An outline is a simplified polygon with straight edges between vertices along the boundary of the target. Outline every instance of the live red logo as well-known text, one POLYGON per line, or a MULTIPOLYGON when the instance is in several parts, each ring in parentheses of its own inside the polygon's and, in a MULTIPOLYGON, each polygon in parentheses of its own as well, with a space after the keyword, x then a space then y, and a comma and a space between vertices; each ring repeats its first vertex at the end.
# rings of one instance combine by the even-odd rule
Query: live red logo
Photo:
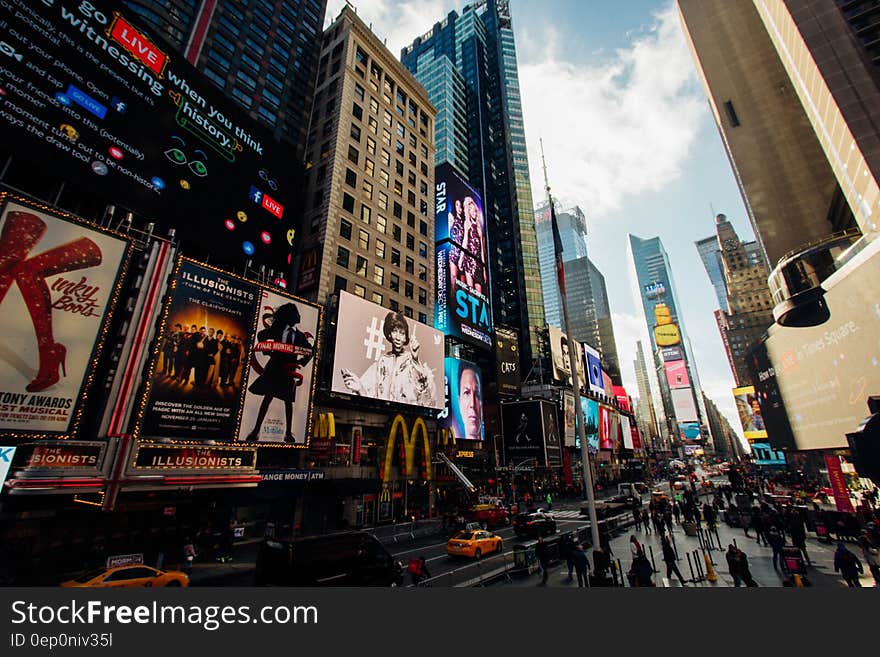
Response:
POLYGON ((282 218, 284 209, 282 205, 267 195, 263 193, 262 204, 261 202, 262 207, 280 219, 282 218))
POLYGON ((109 35, 139 61, 161 78, 168 61, 168 56, 149 41, 145 35, 140 32, 119 15, 114 12, 115 18, 109 29, 109 35))

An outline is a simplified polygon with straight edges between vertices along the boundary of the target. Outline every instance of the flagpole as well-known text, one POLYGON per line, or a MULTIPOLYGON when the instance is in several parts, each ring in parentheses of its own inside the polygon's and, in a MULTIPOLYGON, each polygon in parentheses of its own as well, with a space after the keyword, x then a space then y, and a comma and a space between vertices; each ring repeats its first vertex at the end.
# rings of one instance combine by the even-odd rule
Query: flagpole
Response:
POLYGON ((575 358, 581 358, 580 343, 572 338, 573 334, 570 322, 566 295, 561 239, 559 233, 555 210, 550 189, 543 149, 543 143, 541 138, 540 143, 546 190, 550 207, 552 225, 554 241, 554 249, 560 295, 566 334, 569 340, 569 368, 571 372, 571 382, 576 406, 575 419, 581 449, 584 484, 586 491, 593 549, 601 548, 589 452, 586 438, 582 408, 580 402, 580 385, 575 358), (573 358, 571 345, 575 345, 573 358))

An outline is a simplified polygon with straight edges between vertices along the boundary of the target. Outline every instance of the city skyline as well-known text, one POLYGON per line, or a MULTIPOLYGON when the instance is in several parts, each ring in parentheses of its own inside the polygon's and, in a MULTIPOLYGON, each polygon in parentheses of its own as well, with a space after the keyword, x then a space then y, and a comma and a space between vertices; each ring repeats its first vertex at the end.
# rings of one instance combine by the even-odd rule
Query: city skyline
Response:
MULTIPOLYGON (((718 303, 694 243, 712 233, 715 213, 726 213, 744 241, 754 236, 684 37, 675 2, 638 0, 605 12, 598 3, 554 2, 552 14, 544 5, 511 0, 511 14, 515 35, 534 205, 546 201, 539 143, 543 139, 552 193, 564 206, 579 205, 587 216, 588 248, 596 265, 605 274, 624 384, 634 392, 637 388, 632 363, 637 339, 649 340, 631 297, 626 265, 626 233, 662 238, 681 289, 682 315, 694 348, 694 359, 704 389, 742 437, 731 391, 735 385, 713 315, 718 303), (571 132, 583 123, 586 127, 575 140, 571 132), (650 162, 645 155, 645 144, 650 144, 650 162), (658 76, 656 62, 665 62, 658 76)), ((359 14, 394 54, 452 11, 461 12, 466 3, 435 0, 418 3, 372 0, 356 3, 359 14)), ((344 1, 328 1, 327 20, 336 17, 344 1)))

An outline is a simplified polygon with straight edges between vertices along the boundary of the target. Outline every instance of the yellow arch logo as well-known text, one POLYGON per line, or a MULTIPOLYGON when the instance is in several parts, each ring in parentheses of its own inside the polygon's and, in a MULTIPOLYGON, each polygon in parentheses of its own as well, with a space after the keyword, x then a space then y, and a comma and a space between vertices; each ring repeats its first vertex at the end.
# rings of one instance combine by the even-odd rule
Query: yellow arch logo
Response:
POLYGON ((425 481, 432 481, 431 451, 427 428, 423 417, 418 417, 413 424, 411 433, 409 430, 405 418, 401 415, 397 415, 393 421, 386 446, 385 459, 382 480, 387 483, 391 474, 392 458, 398 431, 402 432, 405 449, 405 473, 411 473, 414 468, 415 446, 420 435, 423 440, 426 468, 425 481))

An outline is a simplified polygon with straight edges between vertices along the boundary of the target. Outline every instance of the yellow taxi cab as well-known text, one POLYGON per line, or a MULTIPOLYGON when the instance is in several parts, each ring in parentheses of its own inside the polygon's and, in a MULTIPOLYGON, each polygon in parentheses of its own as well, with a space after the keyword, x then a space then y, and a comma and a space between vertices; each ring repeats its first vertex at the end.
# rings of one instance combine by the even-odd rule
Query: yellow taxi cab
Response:
POLYGON ((189 587, 189 578, 185 573, 178 571, 163 571, 141 564, 136 564, 110 568, 101 568, 86 573, 79 577, 60 583, 62 587, 163 587, 189 587))
POLYGON ((446 551, 449 556, 464 556, 479 559, 484 555, 493 552, 501 552, 503 548, 503 541, 497 534, 484 530, 465 530, 457 533, 446 543, 446 551))

